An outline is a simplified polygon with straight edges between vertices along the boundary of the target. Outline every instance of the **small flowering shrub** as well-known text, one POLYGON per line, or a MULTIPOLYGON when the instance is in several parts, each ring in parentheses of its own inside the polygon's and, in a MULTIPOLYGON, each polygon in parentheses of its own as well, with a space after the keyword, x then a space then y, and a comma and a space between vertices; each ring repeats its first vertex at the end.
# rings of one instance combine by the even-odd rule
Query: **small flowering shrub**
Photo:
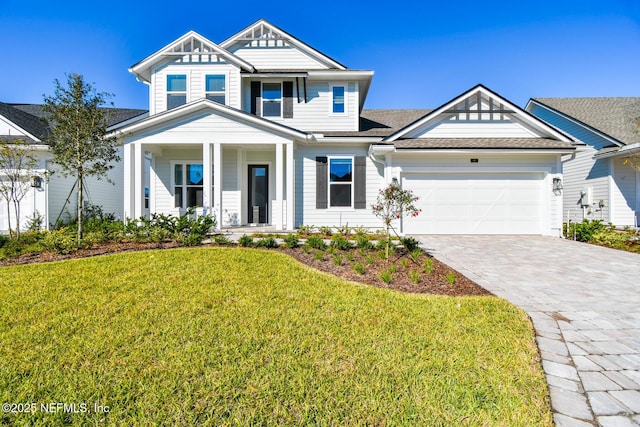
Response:
POLYGON ((387 248, 386 256, 388 260, 391 224, 393 220, 402 218, 404 216, 416 217, 421 211, 414 204, 419 198, 413 194, 412 190, 403 190, 397 183, 393 183, 383 189, 379 190, 376 203, 371 206, 374 215, 382 220, 384 224, 386 234, 387 248))

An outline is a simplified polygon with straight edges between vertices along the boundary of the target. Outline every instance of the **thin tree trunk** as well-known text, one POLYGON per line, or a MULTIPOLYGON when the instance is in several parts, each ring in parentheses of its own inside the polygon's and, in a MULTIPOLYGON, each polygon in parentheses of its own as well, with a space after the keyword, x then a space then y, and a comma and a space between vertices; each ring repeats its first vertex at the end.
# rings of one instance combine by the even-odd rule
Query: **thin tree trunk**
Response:
POLYGON ((78 185, 77 196, 77 204, 78 202, 77 209, 77 243, 79 247, 81 245, 82 235, 82 215, 83 211, 82 207, 83 199, 83 178, 81 174, 78 176, 78 180, 77 187, 78 185))
POLYGON ((7 220, 9 235, 11 237, 13 236, 13 232, 11 226, 11 215, 10 202, 11 201, 7 200, 7 220))
POLYGON ((16 216, 16 237, 20 237, 20 205, 19 201, 15 200, 13 200, 15 214, 16 216))

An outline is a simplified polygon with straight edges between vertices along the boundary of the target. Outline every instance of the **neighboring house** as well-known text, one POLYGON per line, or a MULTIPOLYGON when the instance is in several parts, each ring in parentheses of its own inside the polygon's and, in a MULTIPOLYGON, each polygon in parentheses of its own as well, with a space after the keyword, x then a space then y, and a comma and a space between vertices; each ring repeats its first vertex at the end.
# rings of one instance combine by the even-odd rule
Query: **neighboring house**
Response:
MULTIPOLYGON (((190 207, 198 206, 198 212, 212 213, 218 220, 218 228, 262 223, 289 230, 301 225, 381 227, 381 223, 370 211, 379 189, 395 180, 418 195, 422 214, 399 225, 403 233, 536 234, 559 235, 562 222, 562 198, 552 185, 562 177, 560 157, 575 151, 573 140, 480 84, 434 110, 362 110, 374 72, 350 69, 262 19, 219 44, 191 31, 133 66, 130 71, 149 87, 150 117, 112 130, 123 141, 125 180, 124 212, 128 218, 144 215, 146 181, 150 183, 149 206, 150 213, 183 214, 190 207), (145 161, 151 155, 151 168, 146 170, 145 161)), ((411 89, 410 82, 399 82, 397 87, 411 89)))
POLYGON ((573 154, 563 157, 564 183, 564 220, 600 219, 618 226, 637 226, 640 216, 640 174, 624 162, 624 157, 630 154, 640 154, 640 136, 638 132, 640 116, 640 97, 606 97, 604 98, 532 98, 526 106, 526 110, 548 123, 568 134, 585 145, 573 154))
MULTIPOLYGON (((27 226, 28 219, 40 214, 43 219, 43 226, 47 228, 58 220, 65 222, 75 217, 77 198, 74 188, 74 178, 64 178, 60 172, 50 174, 45 172, 55 171, 55 166, 51 163, 52 155, 45 141, 50 129, 41 119, 46 116, 41 105, 27 104, 8 104, 0 102, 0 139, 10 142, 15 141, 23 141, 31 146, 38 165, 29 175, 42 178, 48 175, 48 179, 33 179, 30 190, 21 202, 20 224, 23 229, 27 226)), ((109 178, 114 181, 115 185, 103 180, 87 179, 85 199, 88 203, 101 206, 105 212, 123 216, 122 196, 123 192, 122 162, 118 162, 108 174, 109 178)), ((124 122, 145 113, 145 111, 128 109, 111 109, 107 109, 110 124, 124 122)), ((4 234, 8 233, 8 222, 6 200, 0 200, 0 233, 4 234)), ((12 207, 11 226, 15 227, 16 223, 12 207)))

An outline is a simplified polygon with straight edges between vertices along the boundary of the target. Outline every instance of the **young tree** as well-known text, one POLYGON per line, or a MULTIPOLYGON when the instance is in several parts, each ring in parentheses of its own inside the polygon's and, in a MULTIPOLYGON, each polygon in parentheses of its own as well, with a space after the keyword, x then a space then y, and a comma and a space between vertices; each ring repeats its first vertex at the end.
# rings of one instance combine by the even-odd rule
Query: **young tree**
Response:
POLYGON ((82 75, 72 73, 67 75, 67 84, 64 88, 56 78, 54 96, 44 96, 44 111, 50 114, 49 120, 51 131, 48 140, 54 156, 53 162, 60 166, 60 172, 65 176, 72 176, 76 179, 77 199, 77 236, 79 245, 82 238, 83 184, 86 178, 93 176, 99 179, 104 178, 115 162, 120 160, 115 137, 107 137, 108 118, 105 109, 101 108, 112 95, 104 92, 96 92, 92 85, 84 81, 82 75))
POLYGON ((7 203, 7 212, 8 226, 10 235, 14 235, 11 225, 11 205, 13 205, 16 222, 15 236, 20 236, 20 217, 21 203, 29 190, 31 185, 31 178, 38 163, 32 148, 23 141, 10 142, 0 139, 0 195, 7 203))
POLYGON ((371 205, 374 215, 382 220, 384 224, 386 233, 386 258, 389 259, 390 230, 392 221, 407 216, 415 217, 422 211, 413 205, 419 198, 415 196, 411 190, 403 190, 398 183, 393 182, 383 189, 379 190, 378 196, 375 204, 371 205))

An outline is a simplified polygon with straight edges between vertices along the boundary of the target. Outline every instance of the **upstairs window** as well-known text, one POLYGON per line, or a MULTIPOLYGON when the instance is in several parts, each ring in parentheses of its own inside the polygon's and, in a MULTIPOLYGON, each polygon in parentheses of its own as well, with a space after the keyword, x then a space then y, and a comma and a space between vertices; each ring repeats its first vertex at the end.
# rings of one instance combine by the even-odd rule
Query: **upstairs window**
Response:
POLYGON ((167 75, 167 109, 171 109, 186 104, 187 96, 187 82, 186 75, 167 75))
POLYGON ((345 109, 345 86, 332 86, 332 107, 331 112, 335 114, 344 114, 346 110, 345 109))
POLYGON ((329 158, 329 207, 348 207, 352 206, 353 166, 353 158, 329 158))
POLYGON ((226 92, 225 75, 206 75, 206 98, 208 99, 222 104, 226 104, 226 92))
POLYGON ((281 83, 263 83, 262 88, 262 113, 263 117, 281 117, 282 97, 282 87, 281 83))

